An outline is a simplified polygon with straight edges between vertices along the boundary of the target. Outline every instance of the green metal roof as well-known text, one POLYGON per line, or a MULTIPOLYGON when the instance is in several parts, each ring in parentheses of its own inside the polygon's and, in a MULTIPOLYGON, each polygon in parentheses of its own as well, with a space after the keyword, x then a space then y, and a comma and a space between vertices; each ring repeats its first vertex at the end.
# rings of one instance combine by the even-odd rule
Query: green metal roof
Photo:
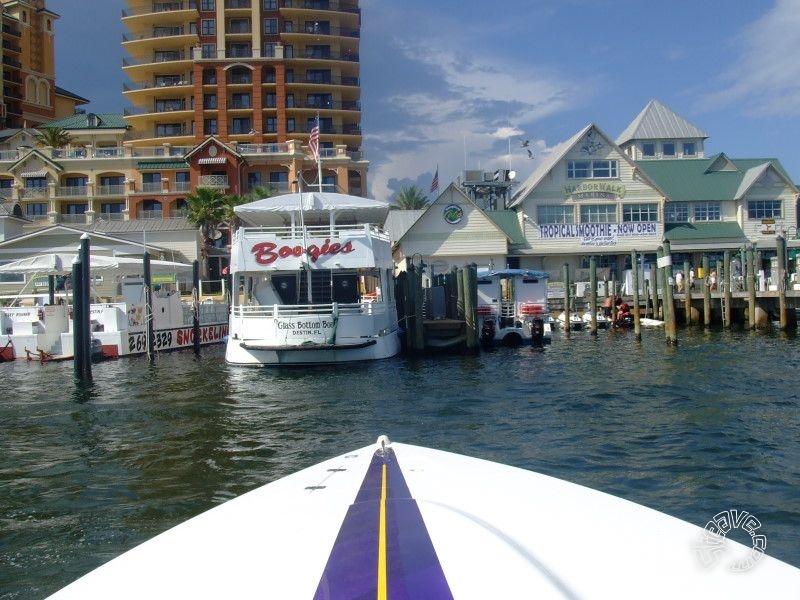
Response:
POLYGON ((139 161, 137 164, 137 170, 160 170, 183 169, 188 169, 189 167, 185 161, 181 160, 172 160, 168 161, 139 161))
POLYGON ((67 130, 74 129, 128 129, 129 127, 122 114, 114 113, 78 113, 62 119, 47 122, 40 126, 43 128, 58 128, 67 130), (95 118, 94 124, 91 124, 91 118, 92 114, 95 118))
POLYGON ((696 222, 694 223, 678 223, 666 224, 665 229, 665 238, 670 241, 687 240, 728 240, 733 239, 746 242, 746 238, 743 231, 737 222, 696 222))
POLYGON ((527 241, 523 234, 518 219, 518 214, 514 211, 504 210, 502 211, 485 211, 486 216, 492 220, 503 232, 509 239, 512 244, 522 244, 527 241))
POLYGON ((722 153, 712 157, 695 159, 647 160, 636 161, 636 165, 666 193, 669 201, 735 201, 741 184, 748 170, 769 163, 778 171, 791 181, 779 161, 773 158, 730 159, 722 153))

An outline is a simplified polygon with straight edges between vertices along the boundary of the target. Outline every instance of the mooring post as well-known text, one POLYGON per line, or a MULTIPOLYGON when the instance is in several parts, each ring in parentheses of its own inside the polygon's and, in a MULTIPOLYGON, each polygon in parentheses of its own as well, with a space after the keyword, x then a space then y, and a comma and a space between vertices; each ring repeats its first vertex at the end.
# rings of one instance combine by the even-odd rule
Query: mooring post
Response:
POLYGON ((81 333, 85 327, 83 315, 83 296, 82 292, 83 284, 83 279, 82 275, 83 271, 79 255, 77 260, 72 263, 72 284, 73 332, 73 365, 75 378, 80 381, 84 379, 83 349, 81 333))
POLYGON ((192 314, 193 342, 194 352, 199 355, 200 351, 200 321, 199 317, 200 303, 199 299, 200 279, 200 268, 198 259, 193 261, 192 290, 192 314))
POLYGON ((702 259, 703 271, 703 280, 701 284, 703 292, 703 304, 704 326, 708 328, 711 324, 711 281, 709 267, 709 256, 704 254, 702 259))
POLYGON ((651 278, 650 278, 652 286, 652 306, 653 312, 652 317, 655 319, 659 319, 660 315, 659 306, 659 283, 662 273, 656 264, 655 271, 651 271, 651 278))
POLYGON ((748 295, 748 320, 750 329, 756 329, 756 296, 755 273, 755 254, 752 247, 748 247, 746 254, 747 293, 748 295))
POLYGON ((637 251, 633 249, 631 253, 632 273, 633 295, 634 317, 634 330, 636 339, 640 341, 641 339, 641 326, 640 303, 639 289, 638 264, 637 251))
POLYGON ((55 304, 55 275, 48 275, 47 279, 48 281, 48 302, 51 306, 55 304))
POLYGON ((152 294, 152 279, 151 275, 150 254, 146 250, 143 255, 143 267, 145 300, 145 319, 147 326, 147 341, 146 346, 148 358, 151 362, 154 358, 154 353, 155 339, 153 319, 152 294))
MULTIPOLYGON (((88 381, 92 379, 92 368, 91 359, 92 355, 91 346, 91 303, 90 294, 91 282, 90 259, 90 236, 85 232, 80 239, 80 258, 82 273, 81 297, 83 306, 82 313, 83 318, 82 327, 80 331, 80 341, 82 348, 83 360, 82 368, 83 374, 81 379, 88 381)), ((75 340, 75 334, 73 334, 73 344, 75 340)))
POLYGON ((717 278, 721 280, 717 285, 723 285, 723 319, 725 326, 730 328, 732 323, 732 289, 733 279, 731 269, 731 250, 725 250, 723 256, 723 273, 717 278))
POLYGON ((694 324, 691 313, 692 303, 692 284, 693 282, 689 276, 691 270, 691 266, 688 260, 684 260, 684 267, 683 275, 684 283, 684 300, 685 322, 688 325, 694 324))
POLYGON ((593 336, 597 336, 598 331, 597 312, 597 282, 596 259, 593 255, 589 260, 590 276, 590 309, 591 313, 590 328, 590 332, 593 336))
POLYGON ((776 238, 776 243, 778 279, 777 284, 779 303, 779 326, 781 330, 786 330, 788 326, 788 317, 786 303, 786 272, 785 268, 786 248, 786 242, 783 236, 779 234, 776 238))
POLYGON ((422 284, 422 266, 420 263, 420 267, 414 271, 412 276, 415 314, 414 325, 414 345, 419 352, 425 349, 424 324, 424 292, 422 284))
POLYGON ((466 349, 473 352, 477 351, 478 347, 477 314, 477 277, 476 273, 477 269, 475 265, 468 265, 464 267, 464 305, 466 336, 466 349))
POLYGON ((571 321, 570 302, 571 298, 570 289, 569 264, 565 263, 563 267, 564 288, 565 300, 564 309, 565 320, 564 325, 567 338, 571 337, 571 321))
POLYGON ((665 330, 666 342, 671 345, 677 345, 677 332, 676 328, 675 315, 673 291, 673 280, 671 264, 671 253, 669 241, 665 241, 661 251, 663 254, 663 272, 662 283, 664 287, 664 296, 663 309, 665 325, 665 330))

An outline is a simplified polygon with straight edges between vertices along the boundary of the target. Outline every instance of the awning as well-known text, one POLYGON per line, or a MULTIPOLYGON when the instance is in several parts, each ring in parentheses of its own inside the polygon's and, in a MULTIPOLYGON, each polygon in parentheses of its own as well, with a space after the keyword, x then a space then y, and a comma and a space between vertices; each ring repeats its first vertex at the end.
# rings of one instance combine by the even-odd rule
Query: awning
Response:
POLYGON ((47 176, 47 171, 43 170, 33 171, 23 172, 19 174, 19 177, 24 178, 36 178, 43 177, 47 176))
POLYGON ((179 161, 138 161, 137 166, 138 170, 163 170, 186 169, 190 168, 185 161, 181 160, 179 161))
POLYGON ((226 157, 206 157, 198 159, 198 164, 223 164, 227 161, 226 157))

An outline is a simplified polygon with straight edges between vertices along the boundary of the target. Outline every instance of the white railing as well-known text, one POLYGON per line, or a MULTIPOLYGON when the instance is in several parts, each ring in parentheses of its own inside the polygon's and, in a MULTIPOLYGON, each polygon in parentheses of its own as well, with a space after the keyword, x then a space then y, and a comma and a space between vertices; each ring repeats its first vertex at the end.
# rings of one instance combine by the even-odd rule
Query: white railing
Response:
POLYGON ((70 197, 77 196, 86 196, 88 190, 87 186, 60 186, 56 188, 56 196, 66 196, 70 197))
POLYGON ((198 186, 202 187, 221 188, 227 188, 229 184, 227 175, 201 175, 198 180, 198 186))
MULTIPOLYGON (((353 237, 357 233, 363 233, 376 239, 389 240, 389 235, 377 225, 369 224, 355 224, 351 225, 336 225, 332 228, 328 226, 309 226, 305 227, 306 237, 318 237, 322 238, 331 237, 335 238, 342 237, 353 237)), ((258 235, 270 235, 280 239, 299 239, 302 235, 302 230, 299 225, 293 228, 289 226, 283 227, 243 227, 238 229, 236 233, 236 239, 258 235)))
POLYGON ((261 305, 237 304, 231 307, 232 316, 243 318, 275 318, 298 317, 317 315, 329 315, 336 314, 340 316, 353 315, 379 314, 387 311, 384 303, 370 300, 357 303, 308 304, 300 305, 261 305))
POLYGON ((125 195, 125 184, 116 184, 114 185, 100 185, 95 188, 95 196, 104 196, 125 195))

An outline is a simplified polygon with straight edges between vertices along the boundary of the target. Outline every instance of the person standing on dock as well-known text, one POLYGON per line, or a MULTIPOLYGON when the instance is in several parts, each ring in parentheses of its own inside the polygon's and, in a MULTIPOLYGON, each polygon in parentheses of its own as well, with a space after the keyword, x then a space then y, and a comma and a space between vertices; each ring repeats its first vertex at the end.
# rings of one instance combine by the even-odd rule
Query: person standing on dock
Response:
POLYGON ((683 279, 684 277, 682 271, 678 271, 675 276, 675 281, 676 289, 678 293, 682 293, 683 291, 683 279))

